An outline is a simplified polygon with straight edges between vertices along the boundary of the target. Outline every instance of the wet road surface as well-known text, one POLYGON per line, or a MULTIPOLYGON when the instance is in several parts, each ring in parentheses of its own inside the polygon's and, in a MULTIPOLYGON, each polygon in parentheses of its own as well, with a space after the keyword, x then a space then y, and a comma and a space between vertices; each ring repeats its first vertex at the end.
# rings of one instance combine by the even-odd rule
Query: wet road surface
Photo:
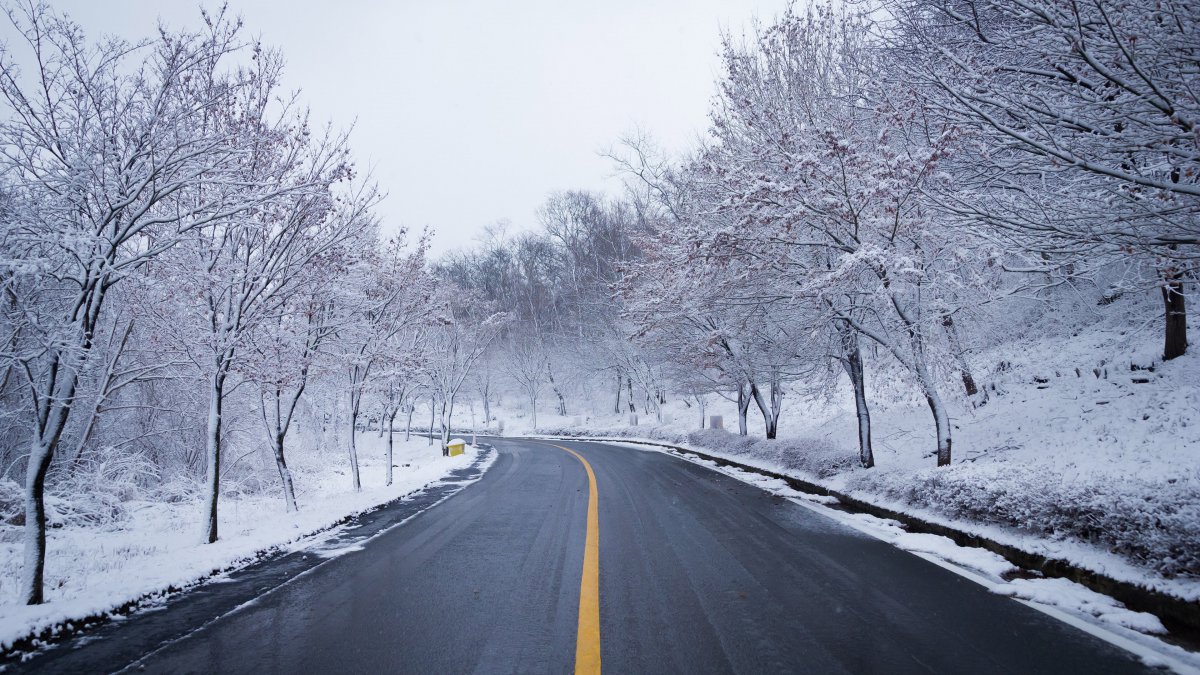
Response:
MULTIPOLYGON (((1097 673, 1150 672, 1125 652, 926 561, 733 478, 663 454, 601 444, 557 442, 576 451, 595 471, 599 509, 599 643, 603 669, 612 673, 1097 673)), ((141 615, 83 646, 29 661, 26 668, 63 672, 133 670, 186 673, 265 672, 557 673, 574 671, 578 631, 589 490, 583 462, 547 442, 497 439, 497 461, 480 481, 360 547, 308 569, 264 595, 174 640, 122 649, 123 631, 136 629, 141 615)), ((173 607, 157 614, 169 620, 173 607)))

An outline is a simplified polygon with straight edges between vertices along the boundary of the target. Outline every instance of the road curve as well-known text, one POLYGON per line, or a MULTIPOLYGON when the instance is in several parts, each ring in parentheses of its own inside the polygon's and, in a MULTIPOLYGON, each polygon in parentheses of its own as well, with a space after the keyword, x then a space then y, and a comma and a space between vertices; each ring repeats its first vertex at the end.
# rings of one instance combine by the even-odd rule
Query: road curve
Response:
MULTIPOLYGON (((559 443, 577 452, 595 472, 599 511, 599 635, 603 670, 612 673, 1096 673, 1151 672, 1127 653, 926 561, 733 478, 663 454, 601 444, 559 443)), ((353 551, 321 565, 198 630, 148 653, 129 667, 154 672, 286 672, 537 673, 574 671, 589 492, 584 463, 544 441, 497 440, 498 459, 479 482, 353 551)))

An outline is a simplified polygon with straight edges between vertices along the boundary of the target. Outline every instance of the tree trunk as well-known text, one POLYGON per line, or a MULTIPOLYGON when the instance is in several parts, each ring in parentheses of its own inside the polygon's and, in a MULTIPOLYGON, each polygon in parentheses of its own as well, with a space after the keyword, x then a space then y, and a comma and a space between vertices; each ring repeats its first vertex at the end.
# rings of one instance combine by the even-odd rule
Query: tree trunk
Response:
POLYGON ((294 512, 298 510, 295 496, 293 480, 289 469, 286 464, 284 451, 285 433, 281 431, 276 434, 274 441, 274 453, 278 471, 281 479, 287 512, 294 512))
POLYGON ((537 412, 536 414, 537 399, 531 396, 530 399, 531 404, 532 426, 534 432, 536 433, 537 427, 537 412))
POLYGON ((45 478, 51 463, 52 455, 52 446, 39 440, 31 452, 28 462, 25 501, 23 589, 26 604, 35 605, 44 603, 44 569, 46 553, 46 521, 44 495, 45 478))
POLYGON ((388 419, 387 442, 386 460, 387 464, 386 475, 386 485, 391 486, 393 482, 393 446, 394 424, 394 419, 399 410, 399 406, 395 406, 392 410, 388 419))
POLYGON ((937 441, 937 466, 947 466, 951 464, 952 455, 951 448, 952 441, 948 413, 937 389, 925 358, 924 349, 919 337, 913 339, 914 346, 913 353, 914 370, 918 380, 934 418, 937 441))
POLYGON ((770 433, 769 438, 776 438, 778 433, 779 419, 781 415, 784 391, 778 370, 774 370, 772 377, 770 395, 770 433))
MULTIPOLYGON (((77 389, 78 379, 78 367, 66 366, 57 354, 47 376, 42 404, 48 408, 39 409, 37 431, 27 464, 25 507, 23 588, 26 604, 34 605, 44 603, 44 570, 46 554, 46 521, 44 496, 46 476, 67 421, 77 389)), ((90 333, 84 341, 84 351, 90 348, 90 333)))
POLYGON ((949 340, 952 353, 960 372, 967 397, 976 395, 978 391, 976 383, 965 357, 965 350, 962 346, 956 326, 951 315, 947 314, 943 318, 942 324, 949 340))
POLYGON ((442 400, 439 418, 440 424, 440 443, 443 456, 448 456, 448 452, 447 443, 449 439, 448 435, 446 419, 446 413, 447 401, 442 400))
POLYGON ((361 492, 361 484, 356 444, 356 436, 357 434, 356 425, 358 414, 358 402, 355 401, 355 397, 353 392, 351 392, 350 422, 349 429, 350 433, 349 440, 349 456, 351 468, 351 475, 353 488, 355 492, 361 492))
POLYGON ((405 433, 405 439, 406 443, 410 440, 413 415, 415 411, 415 400, 408 404, 407 415, 407 419, 405 433))
POLYGON ((759 409, 764 421, 765 434, 767 439, 775 439, 777 435, 779 408, 782 396, 780 387, 772 377, 770 394, 772 399, 769 405, 755 383, 751 385, 750 390, 753 399, 759 409))
POLYGON ((748 390, 748 383, 743 383, 738 384, 738 399, 737 403, 738 411, 739 435, 744 437, 748 435, 748 424, 747 419, 749 406, 751 401, 748 390))
POLYGON ((698 405, 700 414, 700 428, 701 430, 705 429, 706 423, 706 401, 704 396, 697 396, 698 405))
MULTIPOLYGON (((283 393, 281 389, 277 388, 273 391, 274 405, 273 422, 268 416, 265 402, 261 402, 263 418, 271 438, 273 453, 281 480, 286 512, 294 512, 298 510, 292 476, 285 459, 285 449, 286 437, 296 405, 304 390, 303 382, 293 393, 286 414, 282 403, 283 393)), ((306 381, 307 370, 303 375, 306 381)))
POLYGON ((206 433, 206 491, 207 513, 205 539, 207 543, 215 543, 218 538, 218 507, 220 478, 222 411, 225 375, 223 371, 225 364, 219 363, 211 380, 209 410, 206 433))
POLYGON ((951 450, 952 441, 949 429, 948 417, 939 396, 934 391, 931 395, 927 395, 927 401, 934 416, 937 436, 937 466, 950 466, 952 457, 951 450))
POLYGON ((558 404, 558 413, 561 417, 567 415, 567 410, 564 396, 555 382, 549 362, 548 360, 546 370, 547 370, 548 380, 551 385, 553 391, 557 398, 558 404))
MULTIPOLYGON (((920 327, 911 317, 909 312, 897 296, 893 295, 891 301, 908 334, 907 337, 911 351, 911 362, 910 369, 916 377, 933 415, 937 440, 937 466, 949 466, 952 460, 951 445, 951 433, 947 412, 927 363, 923 336, 920 327)), ((899 353, 892 347, 894 353, 900 358, 899 353)))
POLYGON ((616 376, 616 381, 617 385, 616 390, 616 395, 614 411, 615 414, 621 414, 621 401, 623 384, 622 377, 620 370, 618 368, 616 376))
POLYGON ((842 363, 851 383, 854 393, 858 426, 858 438, 860 449, 860 462, 864 468, 871 468, 875 465, 871 440, 871 425, 870 414, 865 393, 865 375, 860 346, 856 335, 847 327, 843 333, 843 344, 844 356, 842 363))
POLYGON ((452 393, 447 399, 442 401, 440 418, 441 426, 441 448, 444 456, 448 456, 448 449, 447 445, 450 439, 454 401, 454 396, 452 393))
POLYGON ((84 288, 76 308, 83 313, 72 318, 78 330, 77 356, 70 358, 57 351, 53 353, 48 370, 41 372, 36 385, 31 385, 35 392, 34 401, 37 423, 34 443, 27 461, 25 507, 23 590, 27 604, 34 605, 44 602, 44 569, 46 554, 46 525, 44 495, 45 480, 77 393, 78 374, 93 345, 94 330, 105 298, 105 291, 114 280, 105 273, 84 288))
POLYGON ((634 394, 631 376, 626 376, 626 384, 628 392, 627 402, 630 413, 636 413, 636 407, 634 399, 634 394))
POLYGON ((431 413, 428 436, 428 445, 434 445, 434 436, 436 413, 436 398, 431 396, 430 401, 430 409, 431 413))
POLYGON ((1161 290, 1165 308, 1165 338, 1163 358, 1169 360, 1182 356, 1186 351, 1188 344, 1187 338, 1186 313, 1183 279, 1177 270, 1171 269, 1164 273, 1164 283, 1161 290))

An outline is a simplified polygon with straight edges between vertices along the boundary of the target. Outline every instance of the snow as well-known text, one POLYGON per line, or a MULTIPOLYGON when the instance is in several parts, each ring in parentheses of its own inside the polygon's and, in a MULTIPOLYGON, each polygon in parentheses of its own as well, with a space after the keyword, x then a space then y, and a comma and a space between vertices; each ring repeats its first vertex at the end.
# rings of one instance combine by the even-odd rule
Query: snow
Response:
POLYGON ((1095 592, 1081 585, 1065 579, 1016 579, 992 590, 996 593, 1063 608, 1068 608, 1094 616, 1104 621, 1144 633, 1164 634, 1168 631, 1153 614, 1128 610, 1124 605, 1109 597, 1095 592))
POLYGON ((0 647, 64 622, 108 613, 127 603, 170 589, 179 589, 210 579, 219 583, 221 574, 255 561, 265 552, 309 549, 326 559, 360 549, 361 543, 326 549, 344 519, 437 483, 455 469, 467 466, 479 456, 470 445, 462 456, 443 458, 437 446, 428 446, 426 439, 396 440, 394 451, 394 485, 384 486, 384 439, 366 432, 358 438, 363 491, 353 492, 344 458, 327 457, 320 472, 295 472, 300 511, 286 514, 281 496, 275 490, 266 494, 223 499, 220 505, 220 540, 213 544, 201 544, 202 504, 198 499, 171 503, 145 502, 130 505, 132 518, 115 528, 69 527, 50 529, 46 570, 46 604, 30 607, 17 602, 22 554, 19 527, 3 526, 0 532, 0 647))
POLYGON ((898 547, 908 551, 929 553, 950 562, 998 577, 1017 568, 1001 556, 984 549, 961 547, 948 538, 936 535, 919 533, 903 533, 892 542, 898 547))

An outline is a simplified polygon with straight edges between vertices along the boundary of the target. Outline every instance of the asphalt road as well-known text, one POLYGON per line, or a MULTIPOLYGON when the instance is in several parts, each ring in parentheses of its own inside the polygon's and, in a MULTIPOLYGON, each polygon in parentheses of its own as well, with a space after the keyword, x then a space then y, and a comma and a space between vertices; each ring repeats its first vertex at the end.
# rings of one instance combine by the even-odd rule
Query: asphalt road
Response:
MULTIPOLYGON (((611 673, 1115 673, 1148 671, 1127 653, 926 561, 792 503, 717 472, 658 453, 592 443, 566 443, 592 466, 598 488, 599 644, 603 669, 611 673)), ((301 575, 193 632, 153 650, 128 667, 149 672, 267 672, 553 673, 574 671, 581 597, 588 583, 583 570, 589 489, 583 462, 544 441, 496 441, 500 456, 481 480, 407 522, 301 575)), ((95 670, 114 670, 129 662, 92 661, 95 670)), ((122 640, 119 628, 104 640, 122 640)))

